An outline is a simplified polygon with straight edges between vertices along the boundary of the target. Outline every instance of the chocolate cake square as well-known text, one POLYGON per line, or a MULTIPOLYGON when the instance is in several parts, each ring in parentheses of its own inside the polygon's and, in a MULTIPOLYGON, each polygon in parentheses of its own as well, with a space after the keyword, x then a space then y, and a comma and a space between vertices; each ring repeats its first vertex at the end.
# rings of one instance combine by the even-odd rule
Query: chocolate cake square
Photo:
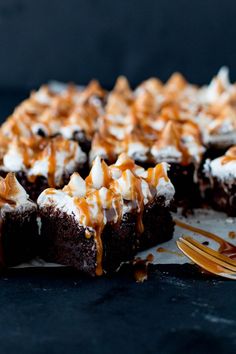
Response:
POLYGON ((173 235, 174 225, 170 212, 173 200, 174 188, 167 175, 168 164, 163 163, 146 170, 137 165, 127 155, 121 154, 115 164, 109 166, 97 156, 89 175, 85 180, 75 173, 71 177, 69 184, 61 190, 47 189, 38 198, 39 211, 42 223, 41 234, 44 252, 43 256, 46 260, 74 267, 83 272, 93 275, 100 275, 106 272, 111 272, 116 270, 122 262, 130 261, 138 251, 170 239, 173 235))

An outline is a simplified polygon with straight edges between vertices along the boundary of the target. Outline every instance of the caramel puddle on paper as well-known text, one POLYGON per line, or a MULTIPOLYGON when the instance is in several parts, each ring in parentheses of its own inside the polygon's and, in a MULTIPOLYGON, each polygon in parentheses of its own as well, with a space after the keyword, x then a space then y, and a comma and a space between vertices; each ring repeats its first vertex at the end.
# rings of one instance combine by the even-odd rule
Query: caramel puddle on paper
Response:
POLYGON ((175 255, 179 257, 184 257, 184 255, 176 251, 171 251, 163 247, 158 247, 156 250, 156 252, 161 253, 167 253, 175 255))
POLYGON ((234 231, 229 231, 228 236, 229 238, 234 239, 235 239, 236 235, 236 232, 234 231))
POLYGON ((218 253, 227 256, 233 260, 235 260, 236 258, 236 246, 233 245, 216 235, 208 231, 192 226, 183 222, 179 220, 175 219, 174 222, 175 220, 176 225, 182 228, 193 232, 204 236, 207 238, 211 239, 218 243, 220 247, 219 248, 218 253))

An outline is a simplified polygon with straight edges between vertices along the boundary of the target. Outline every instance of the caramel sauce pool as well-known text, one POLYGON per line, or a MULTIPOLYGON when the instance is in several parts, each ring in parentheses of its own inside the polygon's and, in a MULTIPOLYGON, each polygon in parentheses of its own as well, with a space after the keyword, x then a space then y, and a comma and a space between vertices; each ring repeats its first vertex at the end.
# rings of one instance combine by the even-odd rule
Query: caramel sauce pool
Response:
POLYGON ((192 226, 183 222, 179 220, 175 219, 174 222, 175 220, 176 225, 187 230, 197 233, 204 236, 217 242, 220 246, 218 250, 219 254, 221 254, 230 257, 230 258, 235 260, 236 258, 236 246, 235 246, 228 242, 224 240, 218 236, 208 231, 192 226))

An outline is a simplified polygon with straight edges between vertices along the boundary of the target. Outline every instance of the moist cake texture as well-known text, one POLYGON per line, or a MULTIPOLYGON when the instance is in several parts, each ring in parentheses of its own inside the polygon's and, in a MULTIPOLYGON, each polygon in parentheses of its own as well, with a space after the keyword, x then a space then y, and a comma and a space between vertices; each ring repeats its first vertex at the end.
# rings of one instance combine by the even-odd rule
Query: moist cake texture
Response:
POLYGON ((133 160, 123 153, 118 158, 115 164, 109 166, 98 156, 94 161, 89 175, 84 179, 77 173, 73 174, 68 185, 61 190, 52 189, 46 189, 38 198, 39 209, 42 222, 41 235, 43 241, 44 259, 72 266, 81 271, 94 275, 100 275, 104 272, 115 271, 121 263, 132 259, 137 251, 154 245, 160 242, 166 241, 172 237, 174 225, 170 214, 174 193, 174 188, 167 175, 168 165, 164 162, 146 170, 135 164, 133 160))
POLYGON ((30 200, 25 190, 19 183, 13 173, 8 173, 5 179, 0 176, 0 262, 1 266, 14 266, 32 259, 37 254, 38 242, 37 209, 37 205, 30 200))

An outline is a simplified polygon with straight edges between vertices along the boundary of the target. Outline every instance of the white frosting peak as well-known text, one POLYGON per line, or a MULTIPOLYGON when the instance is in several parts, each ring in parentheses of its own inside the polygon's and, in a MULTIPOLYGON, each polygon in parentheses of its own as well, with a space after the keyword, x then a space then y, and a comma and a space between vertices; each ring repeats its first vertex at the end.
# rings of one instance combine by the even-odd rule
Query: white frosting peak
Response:
POLYGON ((29 201, 29 197, 25 190, 19 182, 13 173, 8 173, 6 177, 4 178, 0 177, 0 203, 1 207, 6 207, 4 206, 9 205, 11 207, 16 207, 28 204, 33 204, 29 201))
POLYGON ((224 156, 215 159, 211 161, 211 160, 207 159, 204 165, 204 170, 205 174, 209 177, 214 177, 221 181, 229 183, 229 184, 233 182, 235 183, 236 177, 236 160, 233 160, 224 164, 222 164, 222 159, 223 161, 224 156))
POLYGON ((91 184, 95 189, 99 189, 104 186, 106 177, 105 175, 107 171, 106 171, 108 168, 105 163, 105 162, 101 160, 100 156, 97 156, 93 162, 89 177, 90 177, 90 181, 89 181, 91 184))
POLYGON ((122 196, 125 200, 132 200, 134 197, 134 181, 136 177, 134 175, 130 170, 127 170, 123 172, 120 178, 118 178, 115 182, 115 188, 122 196))
POLYGON ((74 197, 84 197, 86 193, 86 183, 83 178, 78 174, 80 173, 74 172, 70 178, 69 184, 63 188, 63 191, 67 192, 69 194, 74 197))

